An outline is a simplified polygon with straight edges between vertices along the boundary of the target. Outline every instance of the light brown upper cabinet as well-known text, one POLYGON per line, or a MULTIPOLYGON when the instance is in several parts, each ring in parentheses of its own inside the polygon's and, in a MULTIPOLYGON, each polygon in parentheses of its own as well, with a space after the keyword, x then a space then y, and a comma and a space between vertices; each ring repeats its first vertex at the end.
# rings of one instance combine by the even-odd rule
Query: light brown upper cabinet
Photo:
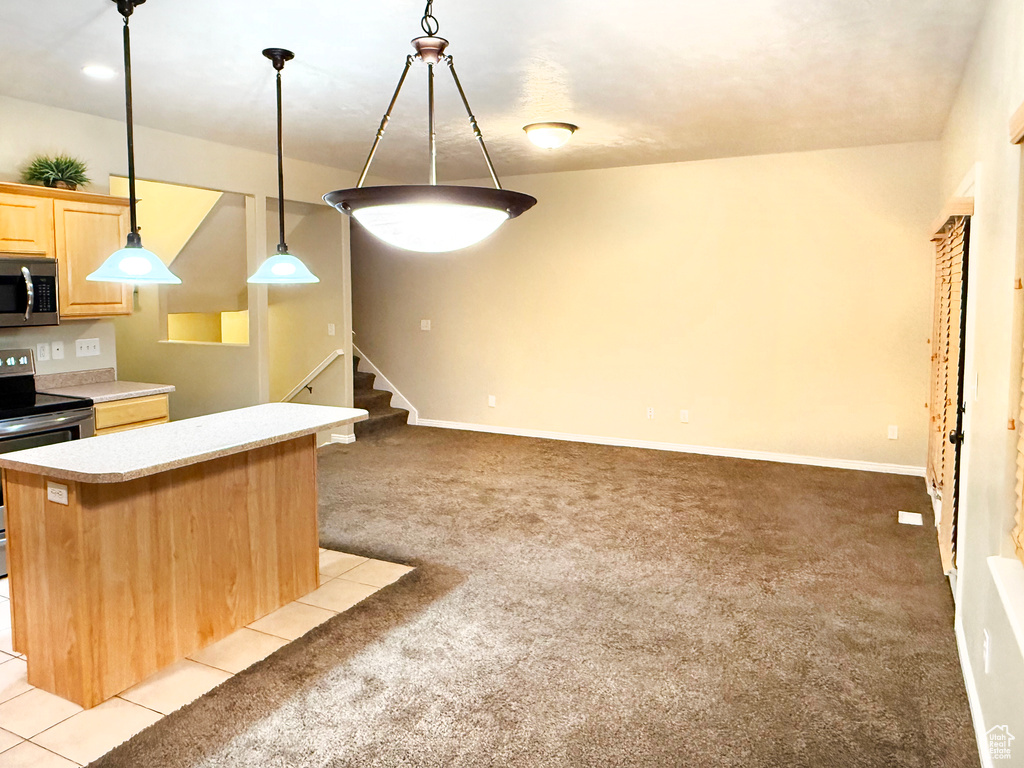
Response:
POLYGON ((128 286, 120 283, 86 281, 87 275, 96 270, 108 256, 124 246, 128 231, 127 210, 122 206, 105 203, 53 200, 53 216, 59 275, 60 315, 64 317, 89 317, 130 314, 132 309, 131 294, 128 286))
POLYGON ((54 243, 52 221, 52 203, 49 199, 2 193, 0 197, 0 256, 17 256, 54 257, 54 243))
POLYGON ((130 314, 132 310, 131 290, 126 284, 87 282, 85 277, 97 268, 111 253, 124 246, 128 231, 128 200, 112 196, 0 182, 0 257, 49 256, 57 259, 59 275, 59 313, 62 318, 87 318, 130 314))

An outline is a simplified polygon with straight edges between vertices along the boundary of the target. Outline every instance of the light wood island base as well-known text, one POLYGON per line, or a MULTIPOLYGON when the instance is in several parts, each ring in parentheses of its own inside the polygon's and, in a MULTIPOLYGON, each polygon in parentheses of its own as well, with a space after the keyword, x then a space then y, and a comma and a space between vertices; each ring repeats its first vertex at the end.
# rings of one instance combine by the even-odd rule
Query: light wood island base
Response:
MULTIPOLYGON (((46 448, 5 455, 3 495, 8 509, 9 558, 14 649, 28 657, 28 683, 89 708, 136 684, 157 671, 319 587, 315 434, 307 434, 119 482, 85 482, 42 473, 11 467, 15 460, 46 448), (47 499, 47 480, 67 485, 67 505, 47 499)), ((174 422, 121 435, 157 434, 187 422, 174 422)), ((119 438, 120 434, 78 441, 83 446, 119 438)))

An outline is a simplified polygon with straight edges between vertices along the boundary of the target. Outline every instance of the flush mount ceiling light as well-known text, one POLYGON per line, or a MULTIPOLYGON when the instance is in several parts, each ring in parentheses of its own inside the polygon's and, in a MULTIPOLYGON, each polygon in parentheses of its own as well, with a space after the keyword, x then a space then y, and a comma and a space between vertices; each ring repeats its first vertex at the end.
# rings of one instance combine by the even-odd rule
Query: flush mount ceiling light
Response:
POLYGON ((411 41, 417 55, 409 55, 393 96, 380 125, 359 179, 356 188, 332 191, 323 198, 340 211, 353 217, 373 235, 396 247, 419 252, 446 252, 460 249, 481 241, 500 227, 505 221, 526 211, 537 202, 532 196, 502 189, 485 145, 482 135, 455 70, 452 57, 444 53, 448 41, 437 36, 439 25, 432 13, 432 0, 428 0, 421 23, 425 35, 411 41), (409 70, 415 59, 427 64, 428 102, 429 185, 363 186, 372 161, 382 138, 409 70), (466 110, 495 188, 446 185, 438 185, 436 178, 436 140, 434 122, 434 66, 440 63, 447 64, 466 110))
POLYGON ((523 129, 532 143, 539 147, 546 149, 557 149, 567 143, 578 127, 572 124, 563 122, 541 122, 527 125, 523 129))
POLYGON ((123 32, 128 162, 130 226, 126 246, 108 257, 98 269, 85 278, 90 281, 156 284, 180 284, 181 280, 170 272, 160 259, 150 251, 142 247, 141 239, 138 233, 135 190, 130 44, 129 19, 135 7, 146 0, 114 0, 124 21, 123 32))
POLYGON ((87 65, 82 68, 82 73, 87 76, 94 79, 103 80, 113 79, 116 74, 114 70, 107 66, 95 64, 96 65, 87 65))
POLYGON ((286 62, 294 58, 294 54, 286 49, 276 48, 268 48, 262 51, 263 55, 271 60, 276 71, 277 105, 277 135, 279 195, 278 204, 280 235, 277 253, 266 260, 248 280, 248 283, 273 284, 316 283, 320 280, 297 258, 289 253, 285 240, 285 208, 283 172, 283 142, 281 72, 286 62))

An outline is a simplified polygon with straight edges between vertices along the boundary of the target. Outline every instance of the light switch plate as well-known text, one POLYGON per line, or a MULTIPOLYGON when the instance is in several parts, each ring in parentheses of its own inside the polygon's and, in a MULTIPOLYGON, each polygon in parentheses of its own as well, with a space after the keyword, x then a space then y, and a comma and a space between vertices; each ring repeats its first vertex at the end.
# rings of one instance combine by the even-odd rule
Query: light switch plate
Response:
POLYGON ((100 340, 97 338, 91 338, 87 339, 78 339, 76 342, 76 357, 95 356, 100 355, 100 340))
POLYGON ((920 513, 911 512, 900 510, 898 513, 898 523, 921 526, 923 525, 923 515, 920 513))

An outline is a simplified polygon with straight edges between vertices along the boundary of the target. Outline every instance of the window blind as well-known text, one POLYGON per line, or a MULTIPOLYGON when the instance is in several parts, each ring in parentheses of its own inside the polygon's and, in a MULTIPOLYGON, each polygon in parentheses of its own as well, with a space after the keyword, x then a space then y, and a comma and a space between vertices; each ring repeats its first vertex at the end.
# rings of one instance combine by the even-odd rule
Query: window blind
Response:
POLYGON ((930 426, 927 471, 927 480, 934 495, 939 501, 939 512, 936 524, 943 569, 947 573, 955 567, 957 509, 956 463, 956 446, 949 441, 949 433, 957 428, 957 411, 961 399, 960 386, 960 339, 962 304, 964 254, 968 219, 964 215, 949 218, 935 238, 936 250, 935 286, 931 366, 931 389, 929 407, 930 426))
MULTIPOLYGON (((1012 536, 1017 557, 1024 563, 1024 428, 1020 428, 1018 432, 1017 454, 1016 461, 1017 468, 1016 473, 1016 488, 1017 506, 1015 519, 1016 523, 1012 536)), ((1022 424, 1024 419, 1024 371, 1022 371, 1022 392, 1021 409, 1018 415, 1018 424, 1022 424)))

